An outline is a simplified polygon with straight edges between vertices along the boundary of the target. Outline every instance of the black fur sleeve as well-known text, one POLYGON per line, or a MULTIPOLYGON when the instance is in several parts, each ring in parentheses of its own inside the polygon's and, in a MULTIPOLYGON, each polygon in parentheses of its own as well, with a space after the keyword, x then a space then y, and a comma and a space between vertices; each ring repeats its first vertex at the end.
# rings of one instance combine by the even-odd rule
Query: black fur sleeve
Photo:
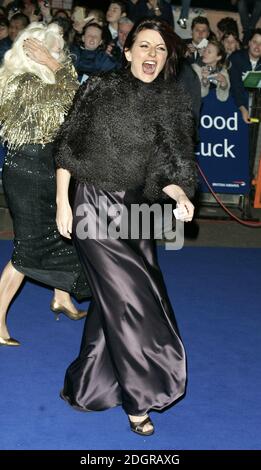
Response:
POLYGON ((154 152, 150 159, 147 169, 146 181, 144 191, 144 196, 151 201, 162 199, 167 197, 162 190, 166 186, 172 184, 180 186, 189 198, 193 197, 197 183, 197 176, 195 164, 194 146, 195 124, 192 111, 191 102, 189 98, 182 89, 182 94, 179 95, 174 103, 168 103, 162 111, 160 119, 156 126, 156 135, 154 152))
POLYGON ((100 82, 101 78, 98 76, 91 78, 78 89, 69 112, 65 119, 64 123, 61 126, 58 131, 54 141, 54 156, 56 167, 67 169, 73 176, 78 172, 78 167, 75 149, 81 144, 79 137, 83 131, 83 127, 85 122, 84 116, 86 115, 86 108, 88 105, 88 99, 91 94, 96 88, 100 82))

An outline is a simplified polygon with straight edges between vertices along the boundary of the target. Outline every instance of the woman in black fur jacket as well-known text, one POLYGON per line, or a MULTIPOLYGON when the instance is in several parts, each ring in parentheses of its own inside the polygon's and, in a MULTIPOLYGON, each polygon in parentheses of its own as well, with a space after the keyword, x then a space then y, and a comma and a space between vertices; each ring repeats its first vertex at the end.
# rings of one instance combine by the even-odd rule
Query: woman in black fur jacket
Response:
POLYGON ((193 148, 194 126, 190 100, 182 87, 174 80, 177 61, 175 46, 175 35, 168 25, 158 20, 145 20, 134 27, 126 42, 125 53, 129 67, 121 72, 94 77, 81 87, 70 112, 56 139, 55 152, 57 167, 57 225, 61 234, 70 239, 72 230, 93 294, 93 302, 86 321, 79 357, 67 369, 64 386, 61 396, 73 406, 82 410, 100 410, 121 405, 129 417, 131 430, 142 435, 151 435, 155 430, 147 412, 152 409, 160 410, 172 403, 184 394, 186 378, 185 354, 155 254, 153 240, 148 237, 132 235, 136 224, 131 212, 139 203, 164 201, 169 197, 176 201, 184 221, 192 220, 194 207, 188 198, 194 193, 196 182, 193 148), (74 207, 73 225, 67 192, 71 174, 78 182, 74 207))

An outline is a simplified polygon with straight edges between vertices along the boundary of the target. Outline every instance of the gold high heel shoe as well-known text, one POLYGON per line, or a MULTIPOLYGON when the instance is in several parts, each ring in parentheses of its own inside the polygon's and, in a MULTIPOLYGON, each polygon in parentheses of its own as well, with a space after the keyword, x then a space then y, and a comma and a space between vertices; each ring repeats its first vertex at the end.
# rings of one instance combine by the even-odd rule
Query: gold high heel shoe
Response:
POLYGON ((56 320, 59 320, 59 316, 61 313, 65 315, 72 320, 79 320, 87 316, 87 312, 85 311, 79 310, 78 309, 76 313, 71 311, 71 310, 61 304, 54 299, 53 299, 50 305, 51 310, 55 313, 56 317, 56 320))
POLYGON ((149 436, 153 434, 154 432, 154 426, 149 416, 147 416, 143 419, 140 421, 133 421, 128 415, 131 430, 136 433, 145 436, 149 436), (144 431, 144 429, 147 424, 150 425, 150 430, 144 431))
POLYGON ((10 337, 8 338, 4 338, 0 336, 0 347, 1 345, 4 346, 20 346, 20 342, 19 341, 15 339, 10 337))

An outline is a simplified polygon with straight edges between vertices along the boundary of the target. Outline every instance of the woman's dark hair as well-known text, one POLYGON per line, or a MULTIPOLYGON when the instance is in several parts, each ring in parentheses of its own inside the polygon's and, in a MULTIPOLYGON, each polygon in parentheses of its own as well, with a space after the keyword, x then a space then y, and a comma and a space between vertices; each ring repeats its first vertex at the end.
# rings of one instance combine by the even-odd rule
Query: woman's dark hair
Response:
MULTIPOLYGON (((136 23, 128 35, 125 42, 124 50, 131 50, 136 39, 139 33, 144 30, 150 30, 157 31, 161 36, 165 43, 167 50, 168 54, 166 62, 163 70, 164 72, 164 80, 178 76, 180 62, 182 58, 184 58, 186 46, 182 40, 173 30, 171 26, 167 23, 161 20, 155 19, 144 19, 136 23)), ((123 66, 128 67, 129 64, 124 54, 123 57, 123 66)))
MULTIPOLYGON (((224 17, 226 18, 222 18, 217 24, 217 28, 224 34, 228 32, 233 32, 238 36, 239 36, 239 32, 237 22, 231 17, 224 17)), ((222 38, 223 40, 223 37, 222 38)))

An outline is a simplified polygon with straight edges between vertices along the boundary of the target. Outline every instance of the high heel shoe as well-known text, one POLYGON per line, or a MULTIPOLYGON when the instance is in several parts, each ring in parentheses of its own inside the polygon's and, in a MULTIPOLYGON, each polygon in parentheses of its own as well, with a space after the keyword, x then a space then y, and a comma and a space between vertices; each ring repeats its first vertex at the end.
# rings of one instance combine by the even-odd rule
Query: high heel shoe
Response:
POLYGON ((19 341, 15 339, 10 337, 8 338, 4 338, 0 336, 0 347, 1 345, 4 346, 20 346, 20 342, 19 341))
POLYGON ((72 311, 63 305, 58 302, 54 299, 53 299, 50 305, 51 310, 55 313, 56 317, 56 320, 59 320, 59 316, 61 313, 65 315, 72 320, 79 320, 87 316, 87 312, 85 311, 79 310, 78 309, 76 313, 72 311))
POLYGON ((140 421, 132 421, 130 417, 129 416, 130 427, 132 431, 138 434, 146 436, 152 435, 154 432, 154 426, 149 416, 147 416, 147 417, 140 421), (145 431, 143 430, 148 423, 152 428, 151 430, 145 431))

